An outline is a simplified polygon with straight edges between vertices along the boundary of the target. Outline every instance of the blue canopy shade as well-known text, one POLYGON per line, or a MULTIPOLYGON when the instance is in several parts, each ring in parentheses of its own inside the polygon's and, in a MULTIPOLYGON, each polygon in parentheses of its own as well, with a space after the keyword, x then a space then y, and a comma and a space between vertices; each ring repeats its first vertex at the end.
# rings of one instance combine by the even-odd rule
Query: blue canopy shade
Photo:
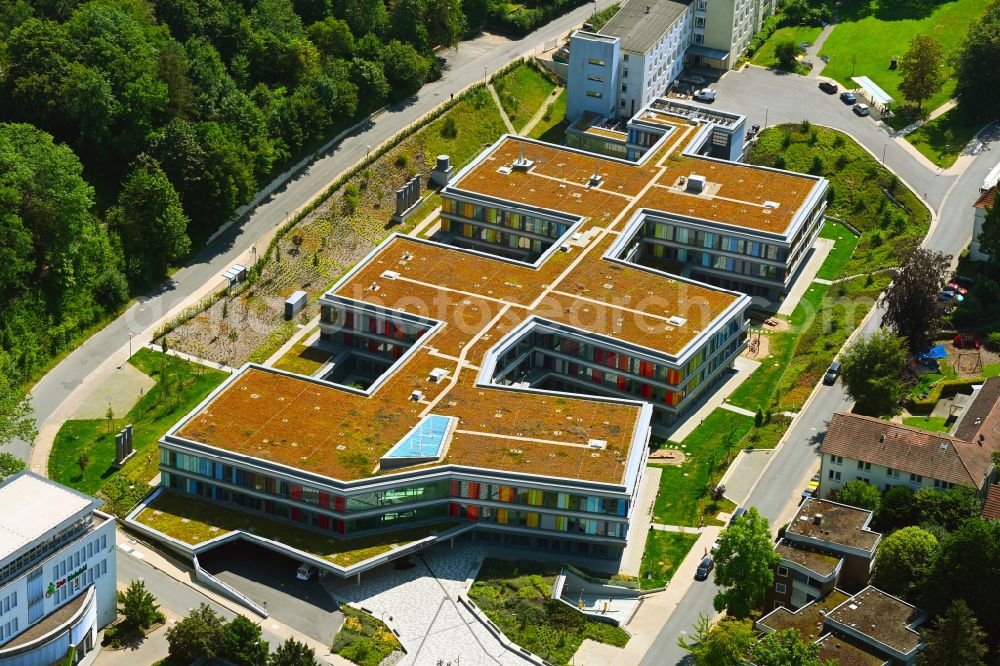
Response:
POLYGON ((939 344, 932 347, 927 351, 918 355, 918 358, 922 360, 927 359, 938 359, 947 358, 948 354, 943 345, 939 344))

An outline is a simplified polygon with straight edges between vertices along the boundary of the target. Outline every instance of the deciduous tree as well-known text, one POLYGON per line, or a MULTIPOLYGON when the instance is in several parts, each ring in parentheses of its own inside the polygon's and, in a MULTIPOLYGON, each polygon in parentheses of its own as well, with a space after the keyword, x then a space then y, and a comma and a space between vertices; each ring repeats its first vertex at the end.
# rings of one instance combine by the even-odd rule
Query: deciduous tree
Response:
POLYGON ((691 654, 697 666, 743 666, 754 643, 755 634, 751 620, 725 617, 713 626, 709 617, 701 614, 689 641, 683 636, 678 637, 678 645, 691 654))
POLYGON ((918 111, 922 108, 922 103, 940 91, 945 79, 943 50, 939 42, 931 36, 919 35, 911 40, 909 47, 899 64, 901 78, 898 87, 906 100, 917 103, 918 111))
POLYGON ((976 617, 964 600, 957 598, 952 601, 945 613, 938 617, 932 626, 923 628, 921 637, 927 644, 926 648, 918 654, 917 663, 921 666, 935 666, 946 664, 969 666, 986 666, 985 658, 988 651, 986 643, 987 635, 982 629, 976 617))
POLYGON ((147 590, 143 581, 133 579, 125 591, 118 591, 117 598, 119 606, 118 610, 124 617, 124 622, 131 627, 138 629, 146 629, 159 622, 164 621, 164 615, 159 611, 159 607, 153 594, 147 590))
POLYGON ((796 629, 787 629, 767 634, 761 638, 754 646, 750 656, 751 661, 757 666, 820 666, 819 657, 820 646, 813 642, 804 641, 800 632, 796 629))
POLYGON ((907 357, 904 340, 885 329, 880 329, 867 338, 860 338, 845 351, 841 358, 841 375, 845 391, 856 403, 854 410, 860 414, 879 416, 895 413, 907 389, 900 376, 907 362, 907 357))
POLYGON ((21 471, 25 468, 24 462, 8 452, 0 452, 0 484, 7 478, 21 471))
POLYGON ((846 504, 874 512, 878 510, 881 504, 882 497, 877 488, 873 485, 860 480, 852 480, 846 482, 843 486, 837 493, 837 501, 846 504))
POLYGON ((886 309, 883 321, 906 339, 909 350, 915 354, 926 350, 937 334, 946 311, 946 304, 939 299, 939 293, 946 283, 949 273, 951 257, 946 254, 921 248, 913 248, 904 256, 899 270, 885 294, 886 309))
POLYGON ((980 512, 980 502, 976 493, 972 488, 964 486, 957 486, 946 490, 940 490, 932 488, 923 488, 914 493, 914 505, 921 525, 928 526, 935 526, 946 532, 951 532, 957 529, 965 520, 978 516, 980 512))
POLYGON ((793 66, 797 57, 801 54, 802 50, 799 44, 794 39, 788 38, 780 41, 775 45, 775 56, 782 67, 787 69, 793 66))
POLYGON ((219 646, 222 629, 224 625, 223 618, 206 604, 202 603, 198 608, 193 610, 183 619, 167 630, 166 636, 169 646, 169 655, 179 663, 192 663, 203 658, 209 658, 219 654, 219 646))
POLYGON ((901 529, 883 538, 876 553, 875 562, 875 585, 892 594, 913 602, 922 587, 937 551, 938 541, 933 535, 920 527, 910 526, 901 529))
POLYGON ((270 656, 268 662, 268 666, 317 666, 314 650, 306 645, 305 643, 299 642, 293 638, 287 638, 270 656))
POLYGON ((914 525, 919 522, 914 497, 914 492, 908 487, 900 485, 891 487, 882 497, 881 504, 874 521, 877 529, 885 534, 906 526, 914 525))
POLYGON ((715 595, 714 606, 719 611, 726 610, 728 614, 738 618, 748 618, 753 611, 761 609, 768 591, 773 584, 773 567, 781 559, 774 550, 767 519, 760 516, 755 507, 751 507, 748 513, 736 520, 735 524, 723 531, 715 555, 715 583, 723 588, 715 595))
POLYGON ((979 238, 979 242, 981 251, 988 255, 992 264, 1000 264, 1000 206, 995 206, 987 208, 979 238))
POLYGON ((991 4, 982 15, 971 22, 967 36, 959 48, 954 61, 956 85, 956 96, 959 100, 959 109, 971 117, 985 120, 995 118, 1000 107, 1000 4, 991 4))
POLYGON ((269 647, 268 642, 261 639, 261 627, 242 615, 238 615, 221 629, 219 654, 240 666, 264 666, 267 662, 269 647))
POLYGON ((12 383, 10 378, 6 376, 0 370, 0 447, 16 439, 32 442, 37 434, 34 417, 33 409, 31 405, 30 395, 21 392, 12 383))

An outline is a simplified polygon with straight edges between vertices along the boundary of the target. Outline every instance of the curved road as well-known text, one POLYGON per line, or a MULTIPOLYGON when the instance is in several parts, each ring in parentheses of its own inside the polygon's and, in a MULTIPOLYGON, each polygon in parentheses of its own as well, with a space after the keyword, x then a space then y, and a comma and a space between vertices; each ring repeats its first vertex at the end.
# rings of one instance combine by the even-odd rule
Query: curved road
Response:
MULTIPOLYGON (((991 140, 981 154, 970 162, 960 175, 947 175, 919 160, 871 120, 859 118, 834 96, 828 96, 817 90, 817 79, 780 74, 756 68, 748 68, 742 72, 728 74, 717 86, 720 108, 736 110, 749 116, 751 123, 764 124, 765 108, 769 124, 800 121, 804 117, 815 123, 835 127, 851 134, 880 159, 885 148, 885 164, 923 198, 937 214, 937 221, 924 241, 924 247, 956 255, 967 247, 971 239, 974 213, 972 207, 986 174, 1000 159, 995 140, 991 140)), ((797 505, 798 492, 818 466, 818 449, 832 413, 851 409, 851 403, 838 384, 831 387, 820 385, 795 421, 781 447, 761 475, 745 504, 754 506, 774 524, 777 519, 787 520, 788 511, 797 505)), ((640 666, 660 666, 685 663, 686 652, 677 645, 678 637, 690 631, 702 613, 714 617, 713 598, 718 588, 710 581, 692 585, 652 643, 640 666)), ((867 334, 879 327, 882 316, 877 312, 865 322, 862 333, 867 334)))
MULTIPOLYGON (((364 158, 369 150, 388 140, 449 98, 520 56, 540 51, 545 42, 565 35, 584 21, 596 8, 608 6, 612 0, 600 0, 580 7, 518 40, 486 34, 443 53, 445 64, 442 79, 426 85, 413 97, 372 118, 308 167, 180 270, 159 290, 140 299, 121 316, 86 341, 40 380, 31 391, 36 421, 43 430, 42 437, 51 437, 63 420, 72 413, 72 405, 64 404, 88 377, 126 360, 131 334, 135 348, 150 340, 153 331, 174 312, 194 303, 212 286, 222 286, 221 273, 284 222, 289 215, 320 193, 343 172, 364 158)), ((9 451, 26 462, 31 455, 31 444, 23 441, 14 441, 8 447, 9 451)), ((46 465, 43 454, 31 461, 33 469, 44 474, 46 465)))

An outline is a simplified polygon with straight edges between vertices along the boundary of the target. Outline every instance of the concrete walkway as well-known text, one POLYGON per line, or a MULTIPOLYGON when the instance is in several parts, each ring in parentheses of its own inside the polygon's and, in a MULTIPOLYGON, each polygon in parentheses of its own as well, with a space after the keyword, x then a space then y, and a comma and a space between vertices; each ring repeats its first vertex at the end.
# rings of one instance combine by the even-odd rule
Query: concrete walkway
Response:
POLYGON ((826 63, 819 58, 823 45, 836 26, 836 22, 831 22, 824 27, 816 39, 806 50, 805 57, 811 61, 813 66, 807 75, 809 77, 818 78, 825 67, 826 63))
POLYGON ((636 515, 631 522, 626 547, 623 552, 619 569, 619 573, 624 575, 635 576, 639 575, 647 537, 652 518, 652 512, 658 492, 662 469, 656 465, 650 465, 645 468, 644 475, 636 503, 636 515))
POLYGON ((512 134, 517 134, 517 133, 504 109, 497 92, 491 82, 487 82, 487 87, 493 99, 501 117, 505 124, 508 130, 512 134))
POLYGON ((743 381, 759 367, 760 362, 740 356, 734 362, 734 373, 724 383, 709 394, 703 401, 700 406, 668 430, 668 439, 672 442, 680 443, 704 421, 710 413, 720 406, 743 381))
MULTIPOLYGON (((237 372, 237 369, 231 367, 224 364, 206 360, 191 354, 172 349, 168 347, 167 354, 189 362, 198 364, 232 374, 237 372)), ((150 341, 146 347, 153 351, 158 352, 162 352, 162 347, 150 341)))
POLYGON ((816 276, 818 271, 836 243, 831 239, 817 238, 810 251, 810 255, 795 278, 791 288, 786 295, 777 312, 779 315, 790 316, 801 300, 816 276))
POLYGON ((741 451, 720 480, 720 484, 726 487, 725 497, 739 506, 744 504, 756 480, 774 454, 774 449, 749 449, 741 451))
POLYGON ((555 101, 564 88, 557 85, 548 98, 543 103, 526 125, 520 130, 520 135, 527 136, 544 116, 545 113, 555 101))
POLYGON ((756 416, 755 412, 747 409, 736 406, 726 402, 723 402, 720 407, 729 411, 746 416, 752 417, 756 416))
POLYGON ((305 324, 299 325, 299 330, 294 333, 276 352, 262 364, 266 366, 271 367, 283 356, 309 332, 318 327, 320 316, 317 315, 305 324))
POLYGON ((155 380, 134 366, 126 362, 113 373, 109 375, 87 395, 80 402, 71 418, 76 419, 104 419, 109 405, 116 417, 121 418, 138 402, 142 395, 155 386, 155 380))
POLYGON ((652 522, 651 527, 656 530, 666 532, 693 534, 701 534, 704 528, 698 528, 686 526, 666 525, 652 522))

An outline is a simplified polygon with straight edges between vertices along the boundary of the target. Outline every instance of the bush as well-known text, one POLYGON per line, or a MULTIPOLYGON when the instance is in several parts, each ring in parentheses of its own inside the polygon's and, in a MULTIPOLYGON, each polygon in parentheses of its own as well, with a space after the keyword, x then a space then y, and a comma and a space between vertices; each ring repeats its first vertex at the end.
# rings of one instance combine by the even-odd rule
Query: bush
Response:
POLYGON ((345 210, 347 214, 353 214, 358 208, 360 201, 360 193, 359 186, 354 183, 350 183, 345 187, 343 197, 345 210))
POLYGON ((993 331, 988 334, 987 342, 987 346, 991 349, 995 351, 1000 350, 1000 331, 993 331))

